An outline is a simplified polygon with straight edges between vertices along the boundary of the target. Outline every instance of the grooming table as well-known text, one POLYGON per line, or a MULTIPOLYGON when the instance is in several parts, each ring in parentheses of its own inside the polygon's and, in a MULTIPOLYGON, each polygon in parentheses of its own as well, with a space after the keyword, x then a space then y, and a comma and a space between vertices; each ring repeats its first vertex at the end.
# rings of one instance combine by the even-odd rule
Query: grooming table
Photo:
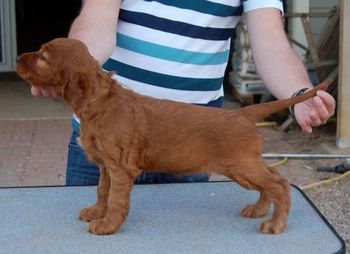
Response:
POLYGON ((96 186, 72 187, 0 188, 0 253, 17 254, 82 253, 86 254, 111 253, 140 253, 144 254, 153 253, 162 254, 167 253, 242 253, 246 254, 263 253, 301 253, 316 254, 345 253, 345 244, 332 227, 300 190, 295 187, 292 188, 292 208, 289 219, 289 227, 285 233, 278 235, 261 234, 258 230, 263 219, 249 219, 240 216, 240 211, 246 204, 255 202, 258 197, 258 192, 245 190, 231 182, 210 182, 208 183, 141 185, 136 185, 132 193, 131 210, 126 222, 117 234, 105 236, 96 236, 87 232, 88 224, 77 219, 77 215, 82 208, 92 205, 96 198, 96 186))

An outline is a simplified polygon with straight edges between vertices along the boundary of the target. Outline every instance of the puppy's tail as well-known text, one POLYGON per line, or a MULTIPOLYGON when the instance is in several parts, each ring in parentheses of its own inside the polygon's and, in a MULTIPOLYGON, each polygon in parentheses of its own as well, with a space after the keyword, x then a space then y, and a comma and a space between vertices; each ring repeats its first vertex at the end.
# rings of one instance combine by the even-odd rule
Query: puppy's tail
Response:
POLYGON ((246 115, 254 122, 256 122, 273 113, 278 112, 296 104, 302 102, 315 96, 318 90, 326 90, 333 80, 326 80, 319 84, 311 90, 301 95, 287 99, 281 100, 277 100, 272 102, 253 105, 242 108, 246 115))

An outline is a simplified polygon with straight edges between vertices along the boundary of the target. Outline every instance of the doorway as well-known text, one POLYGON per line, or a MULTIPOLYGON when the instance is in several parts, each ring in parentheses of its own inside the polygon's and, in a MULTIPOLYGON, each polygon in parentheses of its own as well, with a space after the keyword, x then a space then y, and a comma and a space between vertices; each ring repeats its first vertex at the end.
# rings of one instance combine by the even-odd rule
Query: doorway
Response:
POLYGON ((16 0, 16 16, 17 48, 18 54, 26 52, 38 50, 43 43, 58 37, 66 37, 72 22, 79 13, 81 6, 81 0, 64 0, 58 1, 36 0, 16 0))

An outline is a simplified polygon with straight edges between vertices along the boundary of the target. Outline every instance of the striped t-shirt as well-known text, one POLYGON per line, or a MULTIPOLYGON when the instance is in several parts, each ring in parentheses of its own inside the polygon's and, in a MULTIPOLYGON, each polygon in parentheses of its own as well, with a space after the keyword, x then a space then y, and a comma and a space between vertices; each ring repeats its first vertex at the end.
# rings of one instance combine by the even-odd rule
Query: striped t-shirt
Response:
POLYGON ((222 84, 229 55, 231 37, 242 13, 256 9, 270 7, 277 8, 283 11, 283 6, 281 0, 188 0, 184 1, 174 0, 122 0, 117 27, 117 44, 111 56, 103 66, 105 70, 116 72, 115 78, 125 86, 140 94, 162 99, 166 99, 188 103, 219 106, 223 103, 223 89, 222 84))

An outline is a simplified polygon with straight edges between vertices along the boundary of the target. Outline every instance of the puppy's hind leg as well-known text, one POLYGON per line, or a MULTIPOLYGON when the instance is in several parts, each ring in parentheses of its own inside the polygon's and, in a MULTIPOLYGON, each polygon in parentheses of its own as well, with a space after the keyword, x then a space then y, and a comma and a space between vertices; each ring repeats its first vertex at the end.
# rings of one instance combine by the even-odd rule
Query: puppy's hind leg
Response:
POLYGON ((256 190, 260 192, 260 196, 258 200, 255 204, 249 204, 241 211, 241 215, 248 218, 260 218, 266 215, 267 214, 271 204, 271 201, 266 192, 262 191, 259 191, 257 187, 253 185, 250 181, 245 179, 247 177, 243 177, 239 175, 241 174, 233 173, 237 171, 235 170, 231 170, 223 175, 227 176, 244 188, 250 190, 256 190))
POLYGON ((274 205, 274 212, 271 219, 263 222, 261 226, 260 231, 264 233, 270 233, 275 234, 282 233, 286 229, 288 216, 290 210, 291 204, 291 196, 290 185, 289 181, 278 174, 277 170, 271 168, 267 168, 271 172, 270 179, 271 183, 268 183, 266 191, 271 198, 274 205))
POLYGON ((100 167, 100 176, 98 185, 97 190, 97 200, 96 204, 91 207, 82 209, 79 215, 79 219, 85 221, 89 222, 94 219, 97 219, 102 218, 105 216, 107 208, 107 203, 110 185, 110 177, 105 167, 101 166, 100 167))
MULTIPOLYGON (((241 212, 241 215, 245 217, 252 218, 259 218, 265 216, 268 212, 270 208, 271 204, 271 199, 268 195, 268 193, 264 191, 260 191, 260 196, 258 201, 254 204, 247 205, 241 212)), ((268 170, 273 174, 280 176, 279 172, 274 168, 268 166, 268 170)))
POLYGON ((281 233, 287 228, 287 222, 290 206, 290 189, 289 182, 278 174, 274 170, 269 168, 260 160, 256 160, 255 163, 250 163, 243 166, 236 165, 232 170, 225 175, 229 177, 245 188, 252 190, 256 190, 260 192, 260 197, 256 204, 246 206, 242 211, 241 214, 246 217, 256 218, 266 215, 271 202, 274 204, 274 212, 271 219, 262 223, 260 230, 261 232, 275 234, 281 233))

